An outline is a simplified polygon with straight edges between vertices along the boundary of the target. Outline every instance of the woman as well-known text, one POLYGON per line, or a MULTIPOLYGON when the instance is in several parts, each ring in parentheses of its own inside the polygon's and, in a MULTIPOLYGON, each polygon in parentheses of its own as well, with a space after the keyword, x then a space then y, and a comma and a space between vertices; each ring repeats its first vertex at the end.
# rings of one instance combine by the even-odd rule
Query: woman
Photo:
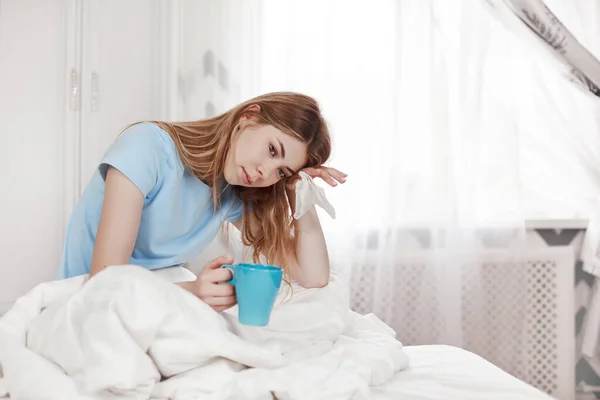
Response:
MULTIPOLYGON (((109 265, 134 264, 152 269, 183 264, 198 255, 212 240, 225 221, 229 221, 241 231, 244 244, 253 248, 255 262, 262 254, 269 263, 283 267, 286 276, 306 287, 323 287, 329 280, 329 262, 323 233, 314 207, 296 222, 293 218, 297 173, 301 170, 334 186, 345 181, 346 175, 334 169, 322 166, 330 156, 331 142, 327 126, 314 99, 298 93, 281 92, 263 95, 241 104, 226 113, 210 119, 183 123, 145 122, 130 125, 108 150, 75 208, 69 223, 59 277, 64 278, 89 273, 90 278, 109 265)), ((206 265, 195 281, 180 284, 219 312, 236 304, 233 286, 221 283, 231 279, 230 271, 219 267, 234 260, 221 256, 206 265)))

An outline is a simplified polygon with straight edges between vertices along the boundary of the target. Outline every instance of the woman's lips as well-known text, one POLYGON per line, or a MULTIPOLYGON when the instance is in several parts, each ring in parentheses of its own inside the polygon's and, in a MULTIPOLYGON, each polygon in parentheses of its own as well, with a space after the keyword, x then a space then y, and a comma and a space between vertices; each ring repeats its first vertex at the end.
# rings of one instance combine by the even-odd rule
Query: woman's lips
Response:
POLYGON ((243 176, 243 180, 245 184, 252 184, 252 181, 244 168, 242 166, 243 176))

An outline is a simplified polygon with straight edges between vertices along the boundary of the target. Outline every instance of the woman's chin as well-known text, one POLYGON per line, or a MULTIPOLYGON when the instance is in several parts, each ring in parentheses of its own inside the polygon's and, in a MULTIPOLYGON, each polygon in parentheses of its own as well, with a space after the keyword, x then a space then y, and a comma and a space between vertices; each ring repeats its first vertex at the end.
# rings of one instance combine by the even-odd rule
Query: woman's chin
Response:
POLYGON ((239 183, 232 179, 226 175, 224 175, 224 179, 227 185, 232 186, 240 186, 239 183))
POLYGON ((243 187, 247 187, 250 185, 247 185, 240 181, 236 179, 228 179, 226 176, 225 179, 226 183, 230 186, 243 187))

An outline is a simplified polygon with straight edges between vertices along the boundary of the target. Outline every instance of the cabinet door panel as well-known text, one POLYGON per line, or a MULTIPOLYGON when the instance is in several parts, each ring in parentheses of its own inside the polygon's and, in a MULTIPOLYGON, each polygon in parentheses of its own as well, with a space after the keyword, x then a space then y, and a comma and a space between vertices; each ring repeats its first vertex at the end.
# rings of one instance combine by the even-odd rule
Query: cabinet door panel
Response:
POLYGON ((161 63, 161 37, 164 33, 159 14, 160 4, 155 0, 126 0, 122 1, 84 0, 83 83, 81 138, 81 191, 85 188, 98 163, 105 151, 126 125, 139 120, 159 119, 159 78, 161 63))
POLYGON ((64 147, 65 103, 67 83, 66 48, 66 25, 69 3, 61 0, 34 1, 30 0, 6 0, 1 3, 0 25, 0 193, 0 314, 18 297, 37 284, 55 276, 62 249, 64 218, 64 147))

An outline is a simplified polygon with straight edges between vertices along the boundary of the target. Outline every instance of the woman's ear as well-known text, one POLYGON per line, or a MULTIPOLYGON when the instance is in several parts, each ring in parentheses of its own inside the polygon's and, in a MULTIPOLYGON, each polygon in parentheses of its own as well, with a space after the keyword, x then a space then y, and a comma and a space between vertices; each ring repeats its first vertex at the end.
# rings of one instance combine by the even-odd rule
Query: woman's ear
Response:
POLYGON ((245 109, 243 113, 242 113, 240 117, 240 121, 246 120, 251 118, 249 114, 247 114, 247 112, 254 113, 260 113, 261 107, 260 109, 260 105, 256 104, 252 104, 245 108, 245 109))

